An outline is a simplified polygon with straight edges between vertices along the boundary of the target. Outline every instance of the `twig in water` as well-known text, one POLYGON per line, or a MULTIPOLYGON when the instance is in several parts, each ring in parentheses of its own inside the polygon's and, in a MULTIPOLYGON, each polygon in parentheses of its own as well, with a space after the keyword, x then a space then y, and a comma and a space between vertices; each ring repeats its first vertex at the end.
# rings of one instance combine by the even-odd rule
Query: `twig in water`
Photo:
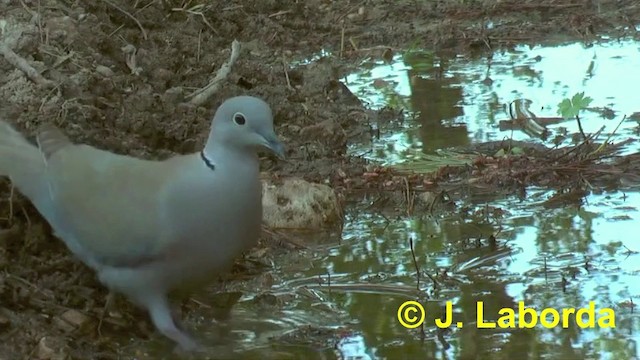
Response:
POLYGON ((588 141, 587 137, 584 132, 582 126, 581 121, 578 115, 576 115, 576 118, 579 129, 579 131, 583 138, 585 142, 588 141))
POLYGON ((194 105, 201 105, 206 102, 209 98, 219 90, 221 82, 226 79, 230 72, 232 66, 236 61, 240 53, 241 43, 234 39, 231 46, 231 55, 227 62, 223 64, 217 72, 215 77, 205 87, 198 90, 187 96, 187 98, 191 98, 190 103, 194 105))
POLYGON ((411 216, 413 212, 414 206, 415 195, 416 194, 411 191, 411 187, 407 177, 403 178, 405 185, 405 200, 407 204, 407 216, 411 216))
POLYGON ((419 268, 415 254, 413 240, 410 236, 409 240, 411 253, 412 255, 413 261, 416 271, 416 275, 417 283, 416 287, 419 292, 420 288, 420 272, 419 268))
POLYGON ((625 114, 614 130, 600 146, 594 151, 590 154, 588 155, 590 156, 596 154, 602 150, 608 143, 612 136, 616 133, 620 126, 626 119, 627 118, 625 114))
POLYGON ((584 141, 578 145, 575 146, 566 152, 553 159, 552 159, 551 163, 557 162, 559 160, 571 154, 586 145, 589 140, 595 138, 602 130, 602 129, 595 134, 588 135, 590 136, 584 141))
POLYGON ((426 274, 433 283, 434 289, 434 291, 437 291, 439 284, 435 278, 431 275, 428 273, 426 274))

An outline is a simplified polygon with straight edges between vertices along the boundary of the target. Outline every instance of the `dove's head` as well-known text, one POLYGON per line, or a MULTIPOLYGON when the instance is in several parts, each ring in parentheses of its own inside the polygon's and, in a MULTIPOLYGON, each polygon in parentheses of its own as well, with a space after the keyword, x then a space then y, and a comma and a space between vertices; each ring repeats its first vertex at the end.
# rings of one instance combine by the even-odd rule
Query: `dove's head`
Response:
POLYGON ((206 154, 219 146, 238 151, 247 151, 255 153, 262 150, 271 151, 283 160, 285 148, 274 132, 272 111, 269 105, 259 98, 248 96, 239 96, 228 99, 222 103, 215 113, 212 123, 211 131, 205 149, 206 154))

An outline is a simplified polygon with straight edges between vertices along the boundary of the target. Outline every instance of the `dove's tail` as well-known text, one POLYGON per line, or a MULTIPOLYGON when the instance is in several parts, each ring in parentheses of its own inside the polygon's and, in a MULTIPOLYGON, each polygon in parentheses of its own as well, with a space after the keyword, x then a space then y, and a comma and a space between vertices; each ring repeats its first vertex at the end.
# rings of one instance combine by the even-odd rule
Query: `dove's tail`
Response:
POLYGON ((40 197, 47 188, 45 176, 46 167, 44 159, 39 149, 28 141, 25 137, 6 122, 0 120, 0 176, 8 176, 14 185, 25 195, 33 201, 40 199, 40 197))

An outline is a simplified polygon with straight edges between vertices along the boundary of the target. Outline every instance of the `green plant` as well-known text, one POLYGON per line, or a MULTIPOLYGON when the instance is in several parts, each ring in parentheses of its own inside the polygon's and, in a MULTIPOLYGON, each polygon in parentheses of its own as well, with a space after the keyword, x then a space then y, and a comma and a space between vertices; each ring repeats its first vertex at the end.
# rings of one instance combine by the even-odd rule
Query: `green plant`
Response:
POLYGON ((561 101, 558 105, 558 114, 564 118, 567 119, 575 118, 578 124, 579 130, 582 136, 586 142, 587 138, 583 130, 579 116, 579 113, 587 108, 593 100, 590 96, 584 96, 584 92, 580 92, 575 94, 571 99, 567 98, 561 101))

